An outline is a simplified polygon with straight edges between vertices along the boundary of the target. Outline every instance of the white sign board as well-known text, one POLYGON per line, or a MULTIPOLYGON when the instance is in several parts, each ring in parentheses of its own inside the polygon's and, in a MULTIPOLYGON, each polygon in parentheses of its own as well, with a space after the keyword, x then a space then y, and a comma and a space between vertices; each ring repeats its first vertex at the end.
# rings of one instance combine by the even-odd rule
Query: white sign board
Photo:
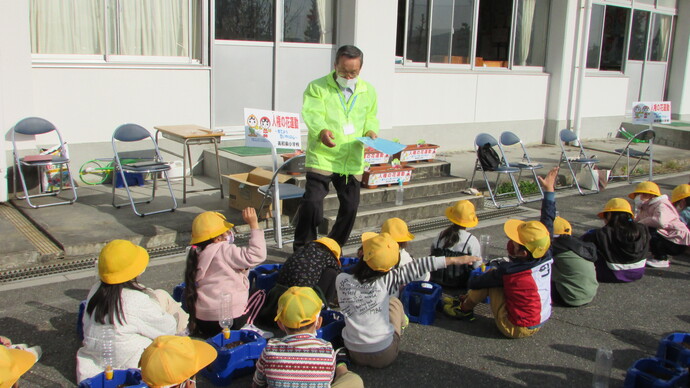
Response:
POLYGON ((662 101, 660 102, 633 102, 632 108, 633 116, 633 124, 648 124, 657 123, 666 124, 671 123, 671 101, 662 101))
POLYGON ((244 109, 245 127, 245 145, 251 147, 259 147, 270 148, 272 143, 275 148, 301 149, 300 122, 298 113, 292 113, 246 108, 244 109))

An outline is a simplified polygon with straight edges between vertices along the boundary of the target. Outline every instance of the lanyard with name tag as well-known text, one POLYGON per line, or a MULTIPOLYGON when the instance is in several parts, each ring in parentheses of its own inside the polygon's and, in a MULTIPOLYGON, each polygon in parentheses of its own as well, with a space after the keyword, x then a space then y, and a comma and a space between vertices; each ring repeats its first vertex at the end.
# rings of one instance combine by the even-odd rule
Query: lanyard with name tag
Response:
POLYGON ((339 97, 346 117, 346 123, 343 127, 343 133, 346 135, 351 135, 355 133, 355 129, 353 124, 350 120, 349 116, 356 102, 358 96, 353 96, 353 100, 348 110, 345 103, 344 98, 342 93, 339 93, 339 97))

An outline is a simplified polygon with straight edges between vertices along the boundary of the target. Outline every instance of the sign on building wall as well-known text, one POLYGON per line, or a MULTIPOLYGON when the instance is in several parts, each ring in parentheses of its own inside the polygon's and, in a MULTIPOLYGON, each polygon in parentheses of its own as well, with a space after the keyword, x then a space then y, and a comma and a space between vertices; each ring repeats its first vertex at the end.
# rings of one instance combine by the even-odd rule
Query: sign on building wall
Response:
POLYGON ((245 145, 252 147, 261 147, 270 148, 272 143, 274 147, 278 148, 301 149, 300 124, 298 113, 290 113, 258 109, 244 108, 245 136, 245 145))
POLYGON ((633 124, 647 124, 656 123, 667 124, 671 122, 671 101, 662 101, 660 102, 633 102, 632 108, 633 116, 633 124))

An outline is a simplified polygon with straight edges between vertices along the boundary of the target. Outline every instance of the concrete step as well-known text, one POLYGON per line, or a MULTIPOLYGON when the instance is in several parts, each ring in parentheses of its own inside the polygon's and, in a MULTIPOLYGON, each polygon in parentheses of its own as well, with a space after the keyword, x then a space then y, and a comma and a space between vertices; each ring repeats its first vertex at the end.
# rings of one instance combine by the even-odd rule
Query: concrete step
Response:
MULTIPOLYGON (((483 197, 479 196, 469 196, 464 194, 454 193, 446 193, 441 195, 429 196, 405 200, 403 206, 396 206, 393 202, 373 203, 360 205, 355 223, 353 229, 357 230, 362 229, 372 229, 379 228, 386 219, 393 217, 398 217, 409 223, 436 217, 443 216, 446 208, 456 201, 464 199, 470 200, 478 210, 483 208, 483 197)), ((326 235, 336 221, 337 209, 324 211, 324 220, 319 227, 319 233, 326 235)))
MULTIPOLYGON (((468 183, 465 178, 451 177, 433 177, 421 180, 417 180, 413 179, 409 184, 404 186, 404 201, 420 198, 425 198, 438 195, 453 193, 459 193, 468 187, 468 183)), ((360 195, 360 207, 371 204, 394 203, 398 186, 391 186, 389 187, 378 187, 373 189, 361 188, 360 195)), ((333 187, 324 200, 324 211, 337 210, 339 206, 339 202, 336 191, 333 187)), ((297 212, 297 208, 299 204, 299 200, 293 200, 289 201, 284 201, 283 213, 292 216, 297 212)))

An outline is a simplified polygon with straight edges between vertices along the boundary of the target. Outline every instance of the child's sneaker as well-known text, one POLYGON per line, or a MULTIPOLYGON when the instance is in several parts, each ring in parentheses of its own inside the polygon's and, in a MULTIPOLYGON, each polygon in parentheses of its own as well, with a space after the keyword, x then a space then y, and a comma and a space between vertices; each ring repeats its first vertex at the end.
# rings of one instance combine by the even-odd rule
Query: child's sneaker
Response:
POLYGON ((663 260, 651 259, 647 259, 646 264, 648 267, 659 268, 669 268, 670 266, 670 261, 667 259, 663 260))
POLYGON ((348 350, 344 347, 342 347, 335 350, 335 361, 336 367, 340 364, 344 364, 349 368, 350 364, 350 360, 348 350))
POLYGON ((445 304, 443 309, 444 313, 448 316, 456 319, 472 321, 475 320, 474 314, 472 310, 468 311, 462 311, 461 308, 463 302, 466 298, 466 295, 462 295, 455 299, 449 304, 445 304))
POLYGON ((401 326, 401 330, 403 331, 407 328, 409 327, 410 322, 409 318, 405 313, 404 318, 404 319, 401 326))

